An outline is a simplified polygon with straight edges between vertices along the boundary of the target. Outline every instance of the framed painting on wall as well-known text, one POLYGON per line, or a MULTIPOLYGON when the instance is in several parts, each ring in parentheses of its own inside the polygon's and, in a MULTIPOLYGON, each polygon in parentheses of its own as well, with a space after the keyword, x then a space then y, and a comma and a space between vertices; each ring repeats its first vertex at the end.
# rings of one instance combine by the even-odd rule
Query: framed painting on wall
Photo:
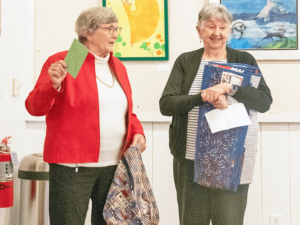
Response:
POLYGON ((116 41, 113 54, 121 60, 169 60, 168 35, 168 10, 167 0, 103 0, 103 6, 110 8, 116 13, 119 22, 118 25, 123 28, 116 41))
POLYGON ((233 16, 233 20, 230 37, 228 39, 227 45, 232 48, 250 52, 256 59, 265 60, 287 60, 300 59, 299 40, 299 31, 298 27, 299 15, 298 4, 297 0, 220 0, 219 2, 227 7, 233 16))

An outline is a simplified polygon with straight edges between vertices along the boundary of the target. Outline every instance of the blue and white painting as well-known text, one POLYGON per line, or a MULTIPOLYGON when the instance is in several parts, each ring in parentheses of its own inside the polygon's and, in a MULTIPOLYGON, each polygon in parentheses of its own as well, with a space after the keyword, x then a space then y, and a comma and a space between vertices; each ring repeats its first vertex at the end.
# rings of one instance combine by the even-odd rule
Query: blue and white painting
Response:
POLYGON ((235 49, 264 50, 285 50, 289 49, 294 50, 298 49, 298 35, 297 31, 298 21, 297 0, 221 0, 221 3, 226 6, 233 15, 232 32, 227 44, 230 47, 235 49))

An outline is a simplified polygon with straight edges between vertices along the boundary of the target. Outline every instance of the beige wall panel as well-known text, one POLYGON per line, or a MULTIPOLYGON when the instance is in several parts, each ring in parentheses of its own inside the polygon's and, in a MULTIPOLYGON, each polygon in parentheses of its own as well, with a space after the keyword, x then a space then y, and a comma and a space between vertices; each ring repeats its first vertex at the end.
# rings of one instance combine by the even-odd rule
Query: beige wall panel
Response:
POLYGON ((261 208, 262 210, 261 200, 262 196, 261 189, 261 160, 260 139, 260 133, 259 131, 258 141, 258 145, 256 159, 254 175, 252 184, 250 184, 249 188, 247 204, 246 211, 244 219, 244 224, 247 225, 262 225, 262 215, 261 208))
POLYGON ((89 204, 89 206, 85 221, 84 225, 91 225, 91 218, 92 206, 92 202, 90 199, 89 204))
POLYGON ((42 67, 47 58, 52 55, 58 52, 68 50, 71 45, 74 38, 77 38, 77 35, 74 30, 76 20, 80 13, 84 10, 88 8, 98 6, 102 6, 102 0, 66 0, 63 1, 59 0, 35 0, 35 47, 35 55, 34 68, 35 80, 37 79, 40 73, 42 67))
POLYGON ((168 133, 168 129, 169 123, 154 123, 153 126, 153 189, 157 202, 160 214, 160 225, 177 225, 179 220, 178 213, 178 208, 177 204, 175 187, 173 177, 173 158, 170 152, 168 144, 169 140, 168 133))
POLYGON ((153 126, 151 122, 142 122, 142 126, 143 126, 146 139, 146 149, 142 154, 143 163, 144 163, 146 169, 147 175, 153 187, 153 157, 152 134, 152 126, 153 126))
POLYGON ((289 142, 288 123, 262 123, 261 129, 262 173, 262 203, 263 225, 270 225, 269 218, 270 214, 283 214, 283 220, 282 224, 286 225, 290 224, 290 190, 289 177, 290 179, 289 170, 289 142))
POLYGON ((18 153, 19 160, 20 160, 25 156, 29 154, 39 153, 43 153, 45 136, 46 134, 46 126, 45 122, 26 122, 26 127, 27 131, 26 132, 26 136, 24 144, 24 148, 19 152, 18 153))
POLYGON ((267 114, 288 114, 299 113, 300 117, 300 104, 293 104, 295 97, 300 95, 300 89, 297 85, 300 83, 299 68, 298 66, 299 62, 297 61, 259 61, 258 63, 264 77, 271 91, 273 99, 273 102, 269 111, 267 114), (284 89, 284 96, 282 93, 284 89))
POLYGON ((299 211, 300 207, 300 157, 300 123, 289 124, 290 147, 290 193, 291 215, 291 225, 298 225, 300 220, 300 215, 299 211))

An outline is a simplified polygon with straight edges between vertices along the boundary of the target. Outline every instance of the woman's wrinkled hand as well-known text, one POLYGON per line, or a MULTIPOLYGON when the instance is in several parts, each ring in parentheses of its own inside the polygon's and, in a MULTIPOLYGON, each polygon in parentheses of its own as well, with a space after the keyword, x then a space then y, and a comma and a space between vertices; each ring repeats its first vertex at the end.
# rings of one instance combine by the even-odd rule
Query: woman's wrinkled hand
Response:
POLYGON ((222 95, 223 95, 230 92, 231 86, 231 84, 227 83, 222 83, 208 88, 205 90, 199 92, 203 93, 201 95, 203 101, 207 101, 211 103, 212 102, 216 102, 221 94, 222 95))
POLYGON ((225 95, 219 95, 218 100, 214 102, 210 102, 214 107, 218 109, 223 110, 228 108, 228 105, 227 100, 225 95))
POLYGON ((138 143, 139 142, 140 144, 139 149, 142 154, 143 150, 144 152, 146 148, 146 142, 145 137, 141 134, 138 134, 134 135, 133 139, 132 146, 136 146, 138 143))
POLYGON ((48 73, 51 79, 54 88, 57 89, 59 88, 63 80, 65 79, 67 72, 65 68, 67 67, 67 63, 62 60, 60 60, 52 64, 51 65, 49 69, 48 68, 48 73))

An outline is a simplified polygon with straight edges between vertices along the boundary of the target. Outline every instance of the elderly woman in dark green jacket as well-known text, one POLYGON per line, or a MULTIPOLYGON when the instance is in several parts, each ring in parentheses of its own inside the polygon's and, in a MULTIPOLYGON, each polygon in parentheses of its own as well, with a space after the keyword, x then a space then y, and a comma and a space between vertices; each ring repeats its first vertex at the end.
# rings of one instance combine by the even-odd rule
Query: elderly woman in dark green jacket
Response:
POLYGON ((246 52, 242 52, 226 47, 226 41, 231 29, 232 16, 224 5, 206 4, 199 13, 198 22, 196 27, 201 42, 203 39, 204 47, 195 51, 184 53, 177 58, 167 83, 160 100, 160 109, 162 114, 168 116, 172 116, 172 123, 169 130, 169 145, 174 158, 174 177, 178 201, 180 221, 180 225, 209 225, 210 221, 215 225, 242 225, 247 201, 247 196, 249 185, 252 181, 254 169, 258 127, 257 119, 254 115, 253 121, 254 121, 253 131, 256 132, 250 145, 246 147, 245 156, 242 172, 241 181, 236 192, 222 190, 209 188, 202 186, 194 182, 194 164, 199 107, 207 101, 220 109, 226 109, 228 106, 226 95, 229 95, 237 101, 243 103, 247 109, 263 113, 267 111, 272 103, 272 99, 270 91, 263 77, 261 79, 257 89, 253 87, 235 87, 228 83, 219 84, 200 92, 201 88, 203 70, 205 65, 210 61, 222 63, 242 63, 257 66, 256 61, 253 56, 246 52))

